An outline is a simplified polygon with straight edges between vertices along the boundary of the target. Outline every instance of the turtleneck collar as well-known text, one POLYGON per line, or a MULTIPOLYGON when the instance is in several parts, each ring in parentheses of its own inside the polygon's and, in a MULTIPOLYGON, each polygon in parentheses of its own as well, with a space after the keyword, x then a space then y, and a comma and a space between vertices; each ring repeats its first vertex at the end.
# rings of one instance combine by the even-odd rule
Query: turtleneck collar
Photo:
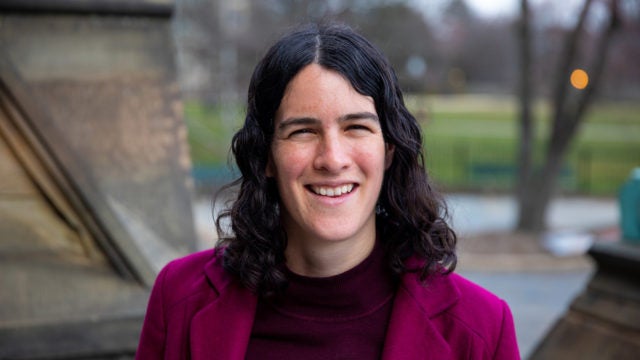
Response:
POLYGON ((343 273, 329 277, 319 278, 302 276, 286 270, 289 282, 287 289, 281 296, 271 301, 276 310, 286 315, 310 320, 327 321, 336 321, 353 319, 367 315, 379 309, 391 299, 395 290, 395 283, 394 278, 386 263, 384 248, 377 242, 370 255, 358 265, 343 273))

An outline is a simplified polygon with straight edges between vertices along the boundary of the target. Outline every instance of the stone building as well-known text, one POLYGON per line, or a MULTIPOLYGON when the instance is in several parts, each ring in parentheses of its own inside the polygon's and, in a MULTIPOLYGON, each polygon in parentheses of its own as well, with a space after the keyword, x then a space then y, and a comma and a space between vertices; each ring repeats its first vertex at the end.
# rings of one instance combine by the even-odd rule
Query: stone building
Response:
POLYGON ((189 154, 175 74, 173 39, 171 35, 173 0, 2 0, 0 9, 0 359, 21 359, 128 358, 134 354, 150 288, 159 270, 168 260, 195 250, 196 241, 191 210, 192 197, 189 154))

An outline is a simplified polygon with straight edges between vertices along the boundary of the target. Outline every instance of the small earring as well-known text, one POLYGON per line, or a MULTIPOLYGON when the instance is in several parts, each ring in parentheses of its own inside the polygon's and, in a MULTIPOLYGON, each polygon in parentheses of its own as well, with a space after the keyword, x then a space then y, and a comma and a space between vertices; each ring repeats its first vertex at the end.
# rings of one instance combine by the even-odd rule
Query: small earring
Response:
POLYGON ((385 217, 390 215, 389 214, 387 211, 387 209, 383 208, 385 207, 379 204, 381 203, 376 203, 376 215, 385 216, 385 217))

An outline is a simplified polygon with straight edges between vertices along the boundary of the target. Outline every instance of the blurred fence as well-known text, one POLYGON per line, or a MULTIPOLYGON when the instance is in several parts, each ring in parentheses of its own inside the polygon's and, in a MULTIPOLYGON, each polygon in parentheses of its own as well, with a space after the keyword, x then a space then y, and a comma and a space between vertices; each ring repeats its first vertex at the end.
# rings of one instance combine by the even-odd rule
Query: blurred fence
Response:
MULTIPOLYGON (((518 122, 511 98, 491 95, 487 96, 408 97, 408 104, 413 113, 422 114, 421 123, 423 130, 426 165, 432 179, 445 191, 465 191, 508 192, 513 190, 517 171, 518 138, 517 133, 518 122)), ((635 103, 604 103, 595 107, 586 120, 581 131, 572 142, 559 178, 561 192, 567 194, 615 196, 633 168, 640 166, 640 125, 636 114, 640 109, 635 103)), ((222 116, 230 110, 192 101, 185 104, 185 119, 189 128, 189 140, 194 167, 193 174, 198 189, 207 191, 218 188, 240 175, 231 171, 226 164, 233 132, 240 127, 243 119, 242 105, 231 106, 233 116, 222 116)), ((548 110, 541 104, 538 130, 535 137, 533 158, 536 165, 541 168, 545 147, 544 140, 548 132, 548 110)))
MULTIPOLYGON (((485 143, 480 144, 472 142, 464 143, 430 144, 429 151, 426 160, 431 177, 446 190, 469 191, 494 191, 498 192, 511 191, 516 181, 517 169, 517 149, 514 143, 509 141, 503 142, 498 141, 489 146, 485 143)), ((562 168, 559 178, 560 189, 565 193, 592 195, 615 195, 620 187, 628 177, 631 169, 640 165, 640 146, 635 146, 624 149, 618 147, 596 146, 590 144, 576 147, 570 152, 562 168)), ((540 168, 540 150, 534 155, 536 165, 540 168)))

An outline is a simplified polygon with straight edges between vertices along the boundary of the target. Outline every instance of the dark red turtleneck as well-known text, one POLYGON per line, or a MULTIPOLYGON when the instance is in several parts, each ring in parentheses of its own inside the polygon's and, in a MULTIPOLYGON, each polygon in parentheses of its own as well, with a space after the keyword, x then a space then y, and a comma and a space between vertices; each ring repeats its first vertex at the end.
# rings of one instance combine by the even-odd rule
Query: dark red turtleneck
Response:
POLYGON ((347 272, 327 278, 310 278, 288 272, 289 285, 284 294, 276 299, 259 301, 246 358, 250 360, 291 359, 313 360, 342 359, 380 359, 387 326, 390 317, 395 286, 394 279, 385 263, 383 249, 378 244, 369 256, 360 264, 347 272))

